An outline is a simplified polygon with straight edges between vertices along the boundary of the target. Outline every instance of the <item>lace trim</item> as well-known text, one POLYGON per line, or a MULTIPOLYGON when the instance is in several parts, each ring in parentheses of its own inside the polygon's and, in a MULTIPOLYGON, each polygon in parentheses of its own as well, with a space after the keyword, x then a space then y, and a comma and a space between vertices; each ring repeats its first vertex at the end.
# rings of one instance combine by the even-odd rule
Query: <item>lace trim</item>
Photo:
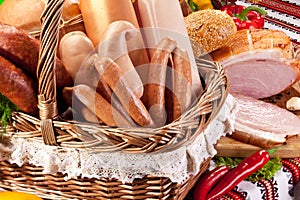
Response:
POLYGON ((11 163, 20 166, 27 163, 44 168, 43 173, 48 174, 59 172, 66 174, 65 180, 78 177, 97 178, 115 178, 123 182, 129 183, 138 178, 142 178, 146 175, 162 177, 168 177, 172 182, 183 183, 192 174, 197 174, 201 163, 206 159, 217 154, 214 145, 219 139, 226 134, 231 134, 233 130, 233 123, 235 119, 236 105, 234 98, 229 95, 218 116, 210 123, 203 133, 198 136, 193 143, 179 148, 173 151, 163 153, 143 154, 128 154, 120 152, 101 153, 91 154, 87 151, 83 149, 77 149, 43 145, 45 144, 31 139, 15 138, 11 138, 11 145, 0 144, 0 160, 7 160, 11 163))

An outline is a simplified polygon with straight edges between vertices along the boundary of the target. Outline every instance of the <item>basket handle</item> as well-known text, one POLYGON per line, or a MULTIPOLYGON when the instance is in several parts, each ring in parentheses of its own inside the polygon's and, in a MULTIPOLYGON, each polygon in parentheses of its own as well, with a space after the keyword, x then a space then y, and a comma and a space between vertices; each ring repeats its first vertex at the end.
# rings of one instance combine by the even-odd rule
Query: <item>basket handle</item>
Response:
POLYGON ((40 38, 40 46, 39 59, 37 68, 38 88, 38 100, 39 116, 41 120, 41 131, 43 139, 45 144, 50 145, 58 145, 56 140, 55 133, 53 126, 53 119, 58 119, 58 112, 56 98, 56 84, 55 71, 56 51, 58 43, 59 25, 62 13, 62 9, 64 0, 48 0, 45 7, 40 19, 42 24, 40 38))

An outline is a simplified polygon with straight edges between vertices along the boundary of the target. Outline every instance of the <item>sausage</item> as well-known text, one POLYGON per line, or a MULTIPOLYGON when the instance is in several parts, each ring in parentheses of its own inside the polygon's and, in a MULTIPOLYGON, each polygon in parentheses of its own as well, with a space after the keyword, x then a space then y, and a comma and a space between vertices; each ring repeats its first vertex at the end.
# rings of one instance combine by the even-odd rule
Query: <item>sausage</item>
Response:
POLYGON ((139 26, 135 13, 131 0, 100 0, 95 1, 93 0, 85 0, 80 2, 80 8, 84 22, 84 25, 88 36, 96 47, 99 43, 103 33, 107 26, 113 22, 119 20, 125 20, 129 22, 138 28, 139 26))
POLYGON ((192 101, 192 95, 193 91, 192 90, 192 75, 191 68, 187 51, 179 48, 176 48, 173 53, 173 63, 174 61, 173 77, 173 120, 177 119, 190 105, 192 101))
POLYGON ((131 127, 132 125, 110 104, 99 94, 94 90, 90 87, 82 84, 81 85, 77 85, 73 87, 73 93, 78 100, 82 103, 89 109, 102 121, 107 125, 109 126, 116 127, 116 126, 121 127, 131 127))
POLYGON ((73 108, 73 116, 76 120, 81 121, 82 121, 82 119, 89 122, 98 123, 103 123, 95 114, 84 105, 74 96, 73 95, 73 87, 65 87, 62 92, 63 98, 66 103, 73 108))
MULTIPOLYGON (((39 55, 39 51, 40 45, 38 40, 28 35, 28 33, 20 29, 17 29, 16 27, 0 23, 0 55, 9 60, 18 67, 22 69, 26 73, 31 74, 32 78, 36 79, 36 73, 39 55)), ((56 59, 56 64, 55 71, 57 87, 61 88, 72 85, 72 80, 68 73, 59 59, 56 59)))
POLYGON ((64 35, 60 41, 59 46, 59 56, 63 64, 73 80, 73 82, 75 82, 76 76, 83 62, 94 50, 94 46, 90 39, 83 32, 79 31, 74 31, 68 33, 64 35))
POLYGON ((37 86, 34 82, 32 78, 25 74, 24 72, 9 61, 1 56, 0 57, 0 78, 1 82, 0 87, 0 93, 9 99, 13 103, 22 111, 33 115, 38 113, 37 100, 37 86))
POLYGON ((95 67, 95 61, 100 58, 99 57, 96 53, 91 55, 86 59, 86 60, 82 67, 81 67, 78 75, 75 84, 86 84, 91 87, 95 89, 99 94, 115 108, 133 125, 135 124, 127 112, 123 107, 117 98, 113 96, 113 93, 111 89, 107 83, 103 80, 103 77, 101 77, 95 67))
POLYGON ((128 80, 129 86, 134 93, 140 99, 143 94, 143 85, 142 81, 133 64, 128 53, 127 45, 127 41, 135 39, 139 35, 139 31, 130 23, 126 21, 115 21, 108 26, 103 33, 100 43, 98 47, 98 54, 102 57, 108 57, 112 59, 120 68, 122 72, 128 80))
POLYGON ((96 68, 101 76, 102 76, 104 80, 110 87, 118 98, 125 109, 136 123, 141 126, 147 126, 151 125, 151 119, 150 115, 144 105, 139 98, 138 99, 129 86, 126 79, 118 65, 111 59, 106 57, 98 59, 95 64, 96 68))
POLYGON ((153 48, 164 38, 170 36, 177 41, 177 47, 187 50, 191 64, 192 69, 193 83, 193 91, 197 96, 201 94, 203 89, 202 86, 192 47, 187 31, 186 26, 180 4, 180 0, 170 0, 166 1, 162 0, 135 0, 134 5, 135 3, 136 12, 142 25, 143 33, 143 37, 148 48, 153 48))
POLYGON ((171 55, 177 44, 176 41, 168 37, 161 40, 158 44, 151 58, 151 62, 149 68, 149 72, 147 90, 147 94, 148 108, 150 111, 151 116, 154 121, 156 125, 160 126, 164 125, 166 121, 165 102, 165 94, 166 74, 168 61, 171 55))

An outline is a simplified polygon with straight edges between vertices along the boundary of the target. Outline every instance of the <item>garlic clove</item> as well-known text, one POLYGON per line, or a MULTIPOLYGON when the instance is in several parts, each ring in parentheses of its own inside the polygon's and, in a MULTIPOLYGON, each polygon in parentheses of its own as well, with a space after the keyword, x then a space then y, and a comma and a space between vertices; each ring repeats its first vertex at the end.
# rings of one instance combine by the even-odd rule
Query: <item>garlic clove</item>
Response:
POLYGON ((293 97, 289 99, 286 104, 286 108, 291 111, 295 111, 300 110, 300 97, 293 97))

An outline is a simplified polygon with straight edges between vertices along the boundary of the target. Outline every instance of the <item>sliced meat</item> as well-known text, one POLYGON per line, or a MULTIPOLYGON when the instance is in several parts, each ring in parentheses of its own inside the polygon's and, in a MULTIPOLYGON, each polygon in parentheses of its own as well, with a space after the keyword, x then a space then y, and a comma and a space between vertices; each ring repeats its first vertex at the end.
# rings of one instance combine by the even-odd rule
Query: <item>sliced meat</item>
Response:
POLYGON ((219 62, 225 69, 226 74, 229 80, 230 84, 229 92, 234 92, 239 93, 256 98, 265 98, 279 93, 286 89, 300 79, 300 61, 293 58, 293 52, 290 40, 287 35, 280 31, 270 30, 240 30, 228 45, 219 49, 211 54, 214 60, 219 62))
POLYGON ((287 137, 293 136, 299 134, 300 134, 300 120, 297 116, 290 112, 284 109, 269 103, 239 94, 233 93, 232 95, 234 96, 238 104, 238 111, 236 115, 235 126, 235 131, 232 136, 234 138, 246 143, 252 144, 264 148, 269 148, 274 146, 281 145, 285 142, 287 137))

